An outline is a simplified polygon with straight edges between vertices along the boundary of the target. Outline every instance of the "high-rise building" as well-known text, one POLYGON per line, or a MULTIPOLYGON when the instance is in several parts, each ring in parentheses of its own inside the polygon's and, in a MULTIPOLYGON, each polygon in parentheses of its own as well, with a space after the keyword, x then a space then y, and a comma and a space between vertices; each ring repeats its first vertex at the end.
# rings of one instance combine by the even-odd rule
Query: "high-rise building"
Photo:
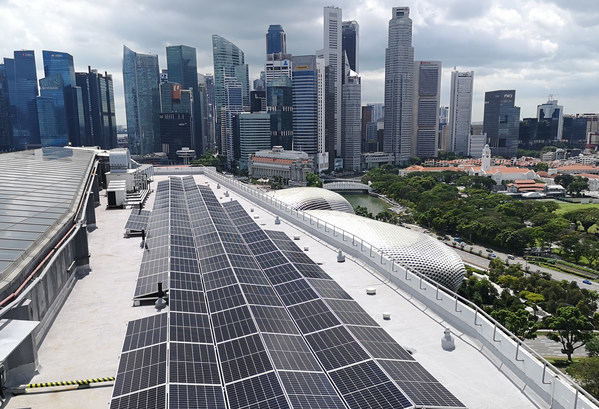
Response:
POLYGON ((327 93, 326 100, 327 107, 325 112, 326 118, 326 136, 329 154, 329 163, 332 167, 335 157, 341 154, 341 102, 343 70, 342 35, 342 9, 337 7, 324 7, 324 46, 322 52, 327 73, 325 77, 327 93))
POLYGON ((360 118, 361 112, 361 79, 355 71, 351 70, 346 57, 346 63, 344 79, 342 89, 342 148, 343 168, 346 170, 356 172, 360 170, 361 149, 361 122, 360 118))
POLYGON ((50 105, 50 100, 46 99, 42 104, 38 103, 38 112, 40 124, 40 135, 42 146, 59 146, 69 143, 74 146, 84 145, 87 139, 85 123, 82 90, 76 83, 73 57, 68 53, 44 50, 43 54, 45 81, 40 80, 40 97, 45 98, 51 98, 55 103, 54 109, 50 105), (61 76, 61 89, 55 89, 58 85, 55 76, 61 76), (63 124, 66 124, 66 134, 62 134, 63 124), (61 118, 52 118, 53 114, 61 118), (56 129, 51 123, 55 121, 56 129), (43 106, 44 112, 39 111, 43 106), (57 135, 52 132, 59 132, 57 135))
POLYGON ((266 54, 286 53, 286 34, 283 29, 282 25, 270 25, 267 32, 266 37, 266 54))
POLYGON ((79 73, 75 73, 76 81, 77 86, 81 88, 83 100, 83 112, 85 127, 85 138, 82 142, 83 145, 94 146, 98 146, 104 149, 111 149, 117 147, 117 139, 115 107, 113 83, 112 75, 106 73, 102 74, 88 66, 88 72, 79 73))
POLYGON ((473 71, 465 72, 461 72, 454 70, 451 75, 450 111, 449 116, 449 131, 451 146, 451 151, 460 155, 466 155, 468 151, 468 138, 470 134, 471 117, 472 113, 473 85, 473 71))
POLYGON ((439 125, 439 118, 438 111, 440 104, 441 61, 414 61, 414 88, 413 101, 412 156, 417 156, 423 158, 437 157, 439 125))
POLYGON ((293 150, 305 152, 314 157, 318 152, 318 73, 317 60, 315 55, 292 56, 293 69, 293 150))
POLYGON ((235 116, 243 112, 243 94, 242 89, 244 85, 234 77, 225 77, 224 80, 225 91, 224 98, 224 104, 222 108, 224 112, 224 120, 221 126, 221 135, 222 143, 221 148, 223 153, 227 159, 227 165, 229 168, 234 167, 234 151, 236 148, 234 141, 234 128, 233 130, 235 116))
POLYGON ((271 146, 281 146, 286 150, 291 150, 293 147, 293 95, 292 80, 286 76, 282 76, 267 83, 267 89, 266 93, 267 103, 267 112, 269 112, 271 120, 271 146))
MULTIPOLYGON (((213 53, 214 75, 215 103, 216 121, 216 134, 222 137, 223 133, 225 120, 221 118, 222 112, 222 108, 225 104, 226 99, 225 94, 225 78, 235 78, 241 83, 242 101, 242 106, 249 106, 249 79, 248 66, 245 62, 243 51, 229 41, 218 35, 212 34, 213 53)), ((221 146, 226 145, 226 141, 221 141, 221 146)))
POLYGON ((237 124, 235 128, 238 132, 239 157, 234 158, 239 161, 239 169, 248 169, 249 155, 253 154, 261 150, 267 150, 271 149, 271 116, 267 113, 264 112, 260 113, 241 113, 235 117, 237 124))
POLYGON ((0 152, 6 152, 13 149, 12 131, 12 126, 10 114, 10 106, 8 90, 8 84, 6 72, 6 68, 4 64, 0 64, 0 152))
POLYGON ((317 118, 317 141, 318 151, 317 156, 314 162, 315 166, 319 173, 323 172, 329 169, 329 154, 326 143, 326 90, 326 70, 324 56, 318 54, 316 58, 317 84, 317 107, 318 111, 317 118))
POLYGON ((350 66, 350 69, 355 72, 359 72, 359 24, 355 21, 344 21, 342 24, 342 50, 344 55, 346 55, 350 66))
MULTIPOLYGON (((189 148, 193 138, 193 125, 190 112, 160 112, 159 118, 161 141, 162 148, 171 163, 177 163, 181 161, 176 152, 185 147, 189 148)), ((192 90, 186 90, 190 95, 192 90)))
POLYGON ((38 95, 38 86, 37 75, 34 51, 30 50, 14 51, 13 59, 5 58, 4 62, 9 93, 9 97, 11 116, 11 121, 13 128, 13 147, 18 150, 40 146, 39 127, 36 98, 38 95))
MULTIPOLYGON (((168 81, 172 83, 177 83, 181 85, 182 89, 191 89, 194 102, 192 106, 193 112, 190 112, 194 137, 191 144, 191 148, 195 150, 196 155, 200 156, 204 151, 205 140, 202 127, 202 106, 199 89, 196 49, 193 47, 182 45, 167 46, 166 49, 168 72, 168 81)), ((163 110, 160 112, 169 112, 163 110)))
POLYGON ((206 139, 206 151, 217 151, 217 141, 215 130, 216 123, 215 96, 214 75, 202 75, 198 78, 203 78, 205 90, 205 105, 204 132, 206 139))
POLYGON ((266 112, 267 108, 266 97, 266 91, 262 90, 254 90, 250 92, 250 112, 253 113, 266 112))
POLYGON ((60 73, 55 73, 39 80, 40 90, 40 96, 37 97, 37 108, 39 125, 40 139, 42 147, 55 146, 66 146, 69 142, 69 135, 67 121, 65 94, 65 88, 63 78, 60 73))
POLYGON ((505 158, 511 158, 517 155, 519 131, 520 113, 520 107, 515 107, 515 90, 498 90, 485 93, 485 102, 483 122, 483 133, 486 133, 489 146, 492 150, 495 156, 501 156, 505 158))
POLYGON ((389 22, 388 37, 388 45, 385 56, 385 99, 384 136, 384 152, 393 153, 395 163, 408 163, 411 154, 412 144, 412 136, 413 114, 412 110, 413 88, 414 50, 412 46, 412 21, 409 17, 409 7, 393 7, 392 12, 392 18, 389 22))
POLYGON ((551 95, 547 102, 537 106, 537 118, 538 122, 545 121, 550 125, 550 138, 551 142, 561 141, 563 137, 563 106, 558 105, 558 101, 553 99, 551 95))
POLYGON ((159 92, 160 73, 159 75, 158 55, 141 54, 134 52, 124 45, 123 68, 123 76, 129 148, 132 154, 141 155, 150 154, 161 150, 159 130, 160 97, 159 92))

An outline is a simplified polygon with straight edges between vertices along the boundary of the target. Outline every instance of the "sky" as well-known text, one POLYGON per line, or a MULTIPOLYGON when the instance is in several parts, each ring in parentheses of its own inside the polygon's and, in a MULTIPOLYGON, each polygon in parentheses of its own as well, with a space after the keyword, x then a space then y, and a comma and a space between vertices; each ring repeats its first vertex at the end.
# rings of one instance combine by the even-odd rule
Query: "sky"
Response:
POLYGON ((360 24, 359 55, 359 73, 362 78, 362 104, 384 102, 384 59, 392 7, 408 6, 413 24, 413 42, 415 60, 442 60, 441 105, 449 105, 451 71, 456 67, 461 71, 474 71, 473 121, 482 121, 485 91, 516 89, 516 105, 521 107, 521 118, 536 117, 536 107, 553 96, 568 114, 599 112, 599 8, 596 0, 427 0, 391 2, 384 0, 341 0, 327 4, 312 0, 279 1, 135 0, 0 0, 0 57, 12 57, 14 50, 35 49, 38 79, 43 77, 42 50, 68 52, 74 57, 76 71, 87 71, 88 66, 113 75, 117 123, 125 126, 122 72, 123 44, 137 52, 158 54, 161 69, 166 67, 165 46, 186 44, 197 49, 198 71, 206 75, 213 72, 211 34, 218 34, 242 48, 249 66, 250 80, 258 78, 265 61, 265 35, 270 24, 281 24, 287 35, 287 52, 296 55, 312 54, 323 47, 323 7, 332 5, 342 9, 343 20, 355 20, 360 24))

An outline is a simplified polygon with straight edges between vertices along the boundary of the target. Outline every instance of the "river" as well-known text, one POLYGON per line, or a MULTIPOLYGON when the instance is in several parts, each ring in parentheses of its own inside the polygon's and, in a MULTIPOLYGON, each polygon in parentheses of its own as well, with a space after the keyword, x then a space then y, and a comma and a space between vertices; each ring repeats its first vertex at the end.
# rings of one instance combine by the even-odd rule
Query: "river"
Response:
POLYGON ((357 193, 340 193, 353 207, 360 206, 368 208, 368 212, 374 216, 392 206, 383 200, 373 196, 367 194, 357 193))

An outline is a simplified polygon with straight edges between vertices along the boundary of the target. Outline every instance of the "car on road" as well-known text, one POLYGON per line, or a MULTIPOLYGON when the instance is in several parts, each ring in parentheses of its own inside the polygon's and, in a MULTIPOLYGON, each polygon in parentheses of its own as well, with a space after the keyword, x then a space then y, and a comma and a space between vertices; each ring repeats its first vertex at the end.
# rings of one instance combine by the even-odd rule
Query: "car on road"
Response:
POLYGON ((591 285, 592 283, 590 280, 586 279, 582 281, 584 284, 591 285))
POLYGON ((490 252, 489 257, 494 258, 496 258, 498 256, 493 253, 491 253, 490 252))
POLYGON ((511 260, 514 260, 515 258, 515 256, 513 255, 508 255, 507 258, 511 260))
POLYGON ((488 248, 485 250, 489 253, 493 253, 493 250, 488 248))

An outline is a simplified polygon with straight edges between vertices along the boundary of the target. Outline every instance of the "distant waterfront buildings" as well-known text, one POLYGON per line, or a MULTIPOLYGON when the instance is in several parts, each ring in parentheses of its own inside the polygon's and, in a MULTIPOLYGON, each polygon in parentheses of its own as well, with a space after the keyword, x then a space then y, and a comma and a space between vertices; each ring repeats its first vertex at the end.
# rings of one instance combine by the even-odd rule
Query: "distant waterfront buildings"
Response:
POLYGON ((145 155, 160 151, 159 120, 160 105, 159 98, 159 87, 160 77, 157 55, 144 54, 136 53, 124 45, 123 64, 123 77, 127 120, 128 142, 131 153, 138 155, 145 155))

